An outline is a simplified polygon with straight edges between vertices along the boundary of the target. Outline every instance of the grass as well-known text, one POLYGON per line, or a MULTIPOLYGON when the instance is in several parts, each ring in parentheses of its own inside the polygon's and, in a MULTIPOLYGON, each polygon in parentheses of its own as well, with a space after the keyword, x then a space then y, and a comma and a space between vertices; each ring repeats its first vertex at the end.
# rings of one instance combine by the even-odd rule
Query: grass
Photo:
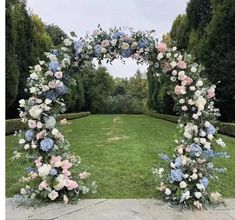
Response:
MULTIPOLYGON (((174 146, 174 136, 177 132, 174 123, 143 115, 91 115, 91 116, 71 121, 72 123, 63 128, 64 133, 71 143, 71 150, 76 154, 80 155, 84 164, 90 165, 90 171, 92 174, 92 178, 96 180, 98 187, 98 192, 95 194, 90 194, 85 198, 159 198, 160 194, 155 190, 156 184, 150 168, 162 163, 157 155, 161 152, 171 153, 174 146)), ((220 166, 226 167, 228 171, 220 177, 219 181, 211 184, 211 188, 220 192, 226 197, 235 197, 235 138, 219 135, 226 143, 228 147, 224 149, 229 152, 231 156, 230 159, 216 159, 216 163, 220 166)), ((7 197, 11 197, 20 190, 21 184, 17 181, 24 173, 25 168, 29 165, 21 160, 12 162, 10 159, 17 143, 17 138, 12 136, 6 136, 6 193, 7 197)))

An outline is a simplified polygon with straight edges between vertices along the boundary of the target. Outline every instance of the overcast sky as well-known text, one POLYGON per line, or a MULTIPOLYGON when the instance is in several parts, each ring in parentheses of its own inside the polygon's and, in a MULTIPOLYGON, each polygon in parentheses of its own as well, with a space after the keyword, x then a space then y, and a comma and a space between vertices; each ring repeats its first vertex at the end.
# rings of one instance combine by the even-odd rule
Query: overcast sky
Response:
MULTIPOLYGON (((53 23, 59 26, 67 33, 74 31, 79 37, 91 32, 100 24, 102 28, 107 29, 114 26, 131 27, 135 30, 156 30, 157 36, 160 40, 163 34, 169 32, 172 24, 176 16, 185 12, 186 7, 188 0, 27 0, 28 9, 34 13, 39 15, 45 23, 49 24, 53 23)), ((107 67, 109 71, 113 76, 126 77, 131 77, 139 68, 142 72, 146 70, 146 66, 138 65, 130 58, 126 60, 125 65, 118 61, 113 62, 113 66, 109 65, 107 67)))

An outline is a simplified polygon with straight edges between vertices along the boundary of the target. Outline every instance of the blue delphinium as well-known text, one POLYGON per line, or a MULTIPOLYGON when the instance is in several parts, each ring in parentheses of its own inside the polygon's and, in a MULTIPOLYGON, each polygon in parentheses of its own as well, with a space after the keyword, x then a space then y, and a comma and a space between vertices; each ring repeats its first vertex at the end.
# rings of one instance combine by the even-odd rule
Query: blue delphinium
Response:
POLYGON ((132 54, 132 49, 130 48, 127 49, 122 51, 122 56, 125 58, 129 58, 132 54))
POLYGON ((63 95, 67 93, 67 88, 64 84, 63 86, 57 87, 55 89, 55 93, 59 96, 63 95))
POLYGON ((47 138, 43 139, 40 143, 40 149, 47 152, 53 148, 54 142, 53 140, 49 138, 47 138))
POLYGON ((210 134, 213 135, 216 133, 216 130, 214 126, 212 125, 210 125, 210 126, 206 128, 206 132, 208 136, 210 134))
POLYGON ((76 54, 80 54, 84 45, 84 42, 80 41, 82 40, 77 40, 79 41, 76 41, 74 45, 74 49, 76 50, 76 54))
POLYGON ((202 184, 206 189, 207 185, 208 187, 209 181, 207 177, 204 177, 199 180, 200 184, 202 184))
POLYGON ((54 168, 52 168, 50 172, 51 175, 53 176, 57 175, 57 170, 54 168))
POLYGON ((25 137, 27 141, 32 141, 34 138, 34 131, 30 129, 31 130, 27 130, 25 133, 25 137))
POLYGON ((52 72, 56 72, 58 67, 59 67, 59 62, 54 60, 50 62, 49 65, 49 70, 54 71, 52 72))
POLYGON ((171 180, 175 182, 179 182, 182 181, 183 177, 183 173, 181 169, 173 169, 175 170, 171 170, 171 180))
POLYGON ((175 160, 175 165, 176 167, 180 167, 182 165, 182 161, 181 157, 177 157, 175 160))
POLYGON ((55 101, 57 97, 57 95, 54 90, 50 90, 48 91, 47 91, 44 93, 45 97, 53 101, 55 101))
POLYGON ((115 39, 117 40, 121 37, 126 35, 124 34, 126 33, 122 32, 119 31, 115 33, 112 37, 112 39, 115 39))
POLYGON ((197 144, 193 143, 195 144, 191 144, 190 147, 191 151, 190 152, 191 155, 198 157, 200 156, 202 152, 202 148, 197 144))
POLYGON ((100 57, 101 55, 101 48, 102 48, 100 44, 97 44, 96 46, 95 44, 94 51, 96 57, 100 57))
POLYGON ((150 42, 146 39, 143 39, 139 40, 139 47, 144 49, 148 47, 149 43, 150 42))

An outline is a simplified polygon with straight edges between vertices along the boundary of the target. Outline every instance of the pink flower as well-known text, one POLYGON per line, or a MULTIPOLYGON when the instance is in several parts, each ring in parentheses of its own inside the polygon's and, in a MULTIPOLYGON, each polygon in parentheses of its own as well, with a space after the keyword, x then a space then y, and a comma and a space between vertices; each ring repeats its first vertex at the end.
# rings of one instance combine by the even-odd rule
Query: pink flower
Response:
POLYGON ((36 126, 38 127, 36 128, 40 128, 38 129, 42 128, 43 124, 39 121, 38 121, 36 126))
POLYGON ((46 134, 46 130, 44 130, 36 134, 36 138, 37 140, 42 139, 44 138, 46 134))
POLYGON ((66 170, 72 167, 72 163, 71 163, 67 160, 66 160, 62 161, 61 169, 62 167, 63 171, 65 169, 66 170))
POLYGON ((71 174, 71 172, 66 169, 65 169, 61 172, 65 175, 63 176, 69 177, 71 174))
POLYGON ((48 84, 49 87, 53 89, 56 87, 56 83, 54 81, 50 81, 48 84))
POLYGON ((79 175, 80 179, 85 179, 90 176, 90 173, 83 171, 85 172, 80 173, 79 175))
POLYGON ((76 181, 70 180, 68 179, 65 184, 65 186, 66 186, 68 190, 72 190, 78 188, 78 185, 76 181))
POLYGON ((39 185, 39 190, 42 191, 43 189, 47 189, 48 185, 49 184, 45 181, 47 180, 42 181, 39 185))
POLYGON ((165 43, 159 43, 156 47, 156 48, 159 52, 164 53, 167 51, 167 47, 165 43))
POLYGON ((109 46, 110 44, 109 40, 106 39, 101 42, 101 46, 104 47, 104 48, 109 46))
POLYGON ((61 160, 62 158, 59 156, 52 156, 50 162, 52 166, 57 167, 61 166, 62 165, 61 160))
POLYGON ((60 71, 59 71, 54 74, 57 79, 61 79, 63 75, 64 74, 60 71))
POLYGON ((28 120, 28 126, 33 129, 37 128, 36 127, 36 121, 34 120, 28 120))
POLYGON ((215 90, 214 89, 210 89, 206 92, 208 92, 207 96, 209 99, 215 97, 215 90))
POLYGON ((191 85, 193 81, 193 79, 187 76, 181 83, 184 87, 186 85, 191 85))
POLYGON ((43 85, 42 90, 43 92, 44 90, 44 92, 49 90, 49 86, 45 85, 43 85))
POLYGON ((184 93, 186 93, 185 88, 186 87, 182 86, 176 85, 175 90, 174 90, 176 95, 186 94, 184 93))
POLYGON ((19 115, 20 118, 21 116, 21 118, 25 116, 26 116, 27 112, 25 112, 21 111, 19 115))
POLYGON ((38 168, 40 166, 42 165, 41 159, 42 161, 42 157, 38 157, 34 162, 38 168))
POLYGON ((187 67, 186 63, 184 62, 186 61, 179 60, 177 64, 178 67, 182 69, 186 69, 187 67))

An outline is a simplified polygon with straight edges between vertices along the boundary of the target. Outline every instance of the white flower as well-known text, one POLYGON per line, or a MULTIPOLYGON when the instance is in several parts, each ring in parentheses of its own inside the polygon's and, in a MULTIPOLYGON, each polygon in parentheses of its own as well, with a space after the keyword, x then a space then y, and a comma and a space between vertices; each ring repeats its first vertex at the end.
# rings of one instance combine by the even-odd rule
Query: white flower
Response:
POLYGON ((48 105, 53 101, 51 100, 47 98, 46 98, 44 102, 47 106, 48 105))
POLYGON ((195 91, 196 87, 195 89, 195 86, 191 86, 188 88, 192 91, 195 91))
POLYGON ((207 137, 210 141, 211 140, 215 137, 211 134, 208 134, 207 137))
POLYGON ((50 116, 46 118, 45 121, 45 127, 48 129, 53 129, 55 127, 56 121, 54 117, 52 116, 50 116))
POLYGON ((209 127, 211 125, 210 122, 206 121, 204 124, 205 127, 209 127))
POLYGON ((52 135, 57 135, 59 132, 59 130, 55 128, 53 128, 52 133, 52 135))
POLYGON ((198 178, 198 175, 195 173, 194 172, 191 176, 192 179, 194 180, 198 178))
POLYGON ((31 145, 27 144, 25 145, 24 146, 25 151, 26 150, 30 148, 30 146, 31 145))
POLYGON ((192 123, 187 123, 187 124, 184 129, 184 137, 185 137, 189 139, 190 139, 194 136, 192 135, 197 135, 198 131, 198 127, 192 123))
POLYGON ((48 196, 51 200, 55 200, 59 195, 57 191, 54 190, 52 191, 48 194, 48 196))
POLYGON ((205 137, 206 136, 206 132, 202 130, 201 132, 200 130, 200 135, 201 137, 205 137))
POLYGON ((24 139, 20 139, 19 142, 19 144, 24 144, 25 142, 25 140, 24 139))
POLYGON ((55 185, 53 186, 55 190, 59 191, 60 190, 65 186, 65 181, 64 176, 65 175, 61 174, 56 178, 57 185, 55 185))
POLYGON ((177 71, 175 70, 173 70, 172 73, 173 76, 176 76, 177 75, 177 71))
POLYGON ((189 99, 188 102, 189 105, 194 105, 194 101, 191 99, 189 99))
POLYGON ((191 69, 191 72, 195 73, 197 70, 197 69, 194 65, 191 69))
POLYGON ((42 110, 40 106, 36 105, 34 106, 32 106, 29 111, 29 113, 33 118, 37 119, 41 116, 42 110))
POLYGON ((189 110, 188 109, 188 108, 185 104, 183 107, 182 105, 182 110, 185 111, 189 110))
POLYGON ((186 179, 190 176, 188 174, 184 174, 183 177, 185 179, 186 179))
POLYGON ((174 61, 173 61, 170 63, 172 67, 173 68, 178 64, 174 61))
POLYGON ((26 195, 27 193, 27 191, 23 188, 21 188, 20 192, 22 195, 26 195))
POLYGON ((198 201, 194 201, 194 203, 193 203, 198 209, 202 209, 202 203, 201 203, 198 201))
POLYGON ((179 188, 183 188, 182 189, 187 187, 187 183, 185 181, 181 181, 179 185, 181 187, 179 188))
POLYGON ((157 57, 158 60, 160 60, 164 57, 163 53, 159 53, 157 57))
POLYGON ((206 138, 200 138, 200 143, 204 145, 207 141, 206 142, 206 138))
POLYGON ((24 101, 26 100, 22 99, 20 100, 19 101, 20 107, 25 107, 26 102, 24 101))
POLYGON ((42 65, 46 62, 44 61, 39 61, 39 64, 42 65))
POLYGON ((102 46, 101 51, 102 53, 106 53, 107 52, 106 48, 103 48, 102 46))
POLYGON ((64 42, 65 46, 71 46, 72 42, 70 39, 65 39, 64 42))
POLYGON ((177 49, 178 48, 174 46, 172 49, 172 51, 176 51, 177 49))
POLYGON ((40 65, 35 65, 34 69, 35 69, 36 72, 40 72, 42 69, 40 65))
POLYGON ((128 43, 124 42, 123 42, 121 46, 121 48, 125 50, 129 48, 130 47, 128 43))
POLYGON ((111 45, 114 46, 116 45, 117 41, 118 40, 114 39, 112 40, 111 41, 111 45))
POLYGON ((190 197, 190 191, 187 190, 187 191, 182 194, 181 197, 180 201, 183 202, 185 200, 189 199, 190 197))
POLYGON ((216 139, 216 142, 219 146, 223 147, 227 146, 226 145, 220 137, 217 141, 216 139))
POLYGON ((172 76, 171 75, 170 79, 172 82, 176 82, 176 77, 172 76))
POLYGON ((200 190, 204 190, 205 189, 203 185, 201 184, 196 184, 197 188, 200 190))
POLYGON ((168 187, 167 189, 166 187, 165 192, 166 195, 170 195, 171 193, 171 191, 168 187))
POLYGON ((202 197, 202 193, 200 192, 195 192, 194 194, 197 199, 201 198, 202 197))
POLYGON ((185 99, 183 98, 182 97, 179 101, 180 105, 181 104, 185 103, 185 99))
POLYGON ((57 61, 57 59, 56 55, 52 54, 49 54, 48 57, 51 61, 57 61))
POLYGON ((38 79, 38 75, 34 72, 35 73, 30 74, 30 78, 34 80, 37 80, 38 79))
POLYGON ((206 103, 206 99, 204 98, 203 97, 203 96, 199 96, 195 102, 195 106, 198 107, 199 112, 200 111, 204 110, 204 107, 206 103))
POLYGON ((68 48, 66 47, 61 47, 61 50, 64 51, 68 51, 68 48))
POLYGON ((36 93, 37 92, 37 88, 35 87, 31 87, 30 89, 30 93, 36 93))
POLYGON ((171 53, 167 52, 169 53, 166 53, 166 58, 168 58, 168 60, 171 56, 171 53))
POLYGON ((65 194, 63 197, 64 204, 66 204, 70 201, 69 200, 65 194))
POLYGON ((43 178, 47 177, 49 174, 51 170, 52 166, 49 164, 44 164, 38 168, 39 177, 40 176, 43 178))
POLYGON ((199 80, 198 80, 196 84, 197 87, 199 87, 203 86, 203 81, 199 80))
POLYGON ((197 114, 193 114, 192 117, 197 120, 198 119, 198 115, 197 114))

